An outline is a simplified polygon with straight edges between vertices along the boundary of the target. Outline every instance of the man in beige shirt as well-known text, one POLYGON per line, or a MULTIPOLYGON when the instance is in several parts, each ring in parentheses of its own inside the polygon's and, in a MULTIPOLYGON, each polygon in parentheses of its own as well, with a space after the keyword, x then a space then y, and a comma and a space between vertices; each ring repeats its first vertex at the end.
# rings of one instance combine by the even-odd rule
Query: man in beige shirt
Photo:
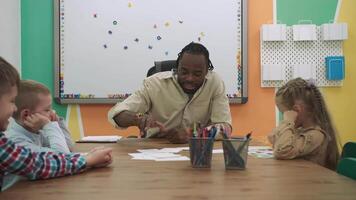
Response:
POLYGON ((173 68, 173 72, 159 72, 144 80, 143 87, 134 93, 124 101, 115 105, 108 113, 108 119, 116 128, 126 128, 130 126, 137 126, 141 132, 141 136, 147 136, 146 133, 153 128, 159 131, 156 137, 166 137, 173 143, 185 143, 188 141, 189 133, 194 123, 198 123, 201 127, 205 127, 214 125, 224 129, 227 134, 231 135, 231 117, 228 99, 226 95, 224 83, 218 75, 212 71, 214 68, 209 58, 209 52, 203 45, 192 42, 182 49, 178 55, 177 64, 177 69, 173 68))

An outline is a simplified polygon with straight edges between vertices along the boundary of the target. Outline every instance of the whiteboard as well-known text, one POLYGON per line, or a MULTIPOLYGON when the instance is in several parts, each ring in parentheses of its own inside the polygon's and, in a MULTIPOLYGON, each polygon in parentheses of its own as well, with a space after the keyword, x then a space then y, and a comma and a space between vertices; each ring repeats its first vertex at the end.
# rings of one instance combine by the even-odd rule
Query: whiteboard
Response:
POLYGON ((55 45, 55 99, 61 103, 112 103, 123 100, 136 90, 140 88, 149 68, 154 65, 154 61, 176 60, 178 54, 184 46, 193 41, 203 44, 209 51, 214 70, 221 76, 225 83, 227 95, 232 103, 243 103, 247 101, 247 43, 246 39, 247 29, 246 0, 138 0, 134 1, 120 0, 56 0, 54 21, 55 45))

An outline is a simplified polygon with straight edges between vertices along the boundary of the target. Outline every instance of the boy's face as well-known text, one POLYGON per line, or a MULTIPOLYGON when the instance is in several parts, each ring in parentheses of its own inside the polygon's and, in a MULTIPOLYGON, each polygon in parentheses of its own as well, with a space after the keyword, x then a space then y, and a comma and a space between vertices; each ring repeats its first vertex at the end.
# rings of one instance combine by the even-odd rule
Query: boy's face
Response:
POLYGON ((17 88, 16 86, 12 86, 8 92, 0 96, 0 131, 5 131, 9 123, 9 119, 17 109, 16 105, 15 104, 15 99, 17 95, 17 88))
POLYGON ((52 98, 50 94, 46 95, 47 94, 40 94, 42 93, 38 94, 38 103, 34 110, 32 110, 32 113, 39 113, 45 116, 49 119, 51 119, 52 107, 52 98))

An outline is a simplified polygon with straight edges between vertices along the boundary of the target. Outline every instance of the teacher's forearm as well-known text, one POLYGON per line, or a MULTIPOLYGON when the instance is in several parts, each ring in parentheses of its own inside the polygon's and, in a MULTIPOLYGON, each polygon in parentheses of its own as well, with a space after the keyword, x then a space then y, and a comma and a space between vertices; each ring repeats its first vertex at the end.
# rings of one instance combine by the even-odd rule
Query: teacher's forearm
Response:
POLYGON ((117 125, 121 127, 138 126, 140 125, 141 119, 138 113, 133 112, 129 111, 123 111, 118 114, 113 118, 117 125))

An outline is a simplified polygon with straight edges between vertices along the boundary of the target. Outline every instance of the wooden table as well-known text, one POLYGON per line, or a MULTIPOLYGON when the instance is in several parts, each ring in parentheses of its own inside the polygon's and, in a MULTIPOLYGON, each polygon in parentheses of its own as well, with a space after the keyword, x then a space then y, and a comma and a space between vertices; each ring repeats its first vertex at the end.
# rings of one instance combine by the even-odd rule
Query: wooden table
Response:
MULTIPOLYGON (((258 200, 277 199, 296 199, 300 200, 313 199, 330 199, 334 200, 347 199, 356 199, 356 182, 320 166, 304 160, 296 160, 282 161, 271 159, 260 159, 248 156, 247 169, 227 171, 224 167, 223 154, 213 154, 212 169, 195 169, 191 167, 189 161, 178 161, 164 162, 132 160, 128 153, 136 152, 136 149, 172 147, 183 146, 170 144, 164 140, 146 140, 126 139, 114 144, 103 144, 113 148, 114 162, 111 167, 92 170, 78 175, 39 181, 21 181, 11 188, 0 194, 0 200, 22 200, 31 199, 38 200, 63 199, 78 200, 137 199, 147 200, 152 199, 180 199, 184 200, 191 199, 254 199, 258 200)), ((76 148, 83 152, 101 144, 77 144, 76 148)), ((218 147, 222 145, 218 141, 214 146, 218 147)), ((182 153, 188 155, 187 151, 182 153)))

